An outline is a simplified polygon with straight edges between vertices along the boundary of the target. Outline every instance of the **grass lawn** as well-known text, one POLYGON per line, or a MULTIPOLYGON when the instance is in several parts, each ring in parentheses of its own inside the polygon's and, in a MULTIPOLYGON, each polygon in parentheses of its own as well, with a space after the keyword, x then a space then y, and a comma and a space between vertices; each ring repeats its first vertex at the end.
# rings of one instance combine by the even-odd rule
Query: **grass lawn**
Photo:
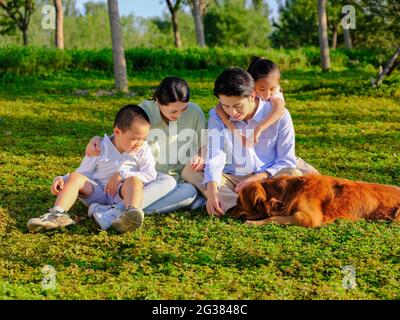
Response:
MULTIPOLYGON (((111 132, 114 113, 125 103, 138 103, 151 96, 153 88, 169 72, 159 73, 142 73, 130 77, 130 86, 134 96, 99 96, 95 94, 113 88, 113 80, 110 76, 95 73, 54 75, 43 79, 18 77, 7 75, 0 78, 0 297, 6 299, 400 299, 400 226, 389 222, 350 222, 342 221, 314 230, 291 226, 284 227, 275 225, 251 227, 229 218, 209 218, 204 211, 190 212, 184 210, 171 214, 146 217, 143 228, 134 233, 120 235, 114 232, 99 231, 94 222, 86 216, 86 207, 79 203, 70 211, 80 218, 80 223, 70 229, 39 234, 28 234, 26 226, 27 219, 45 213, 55 200, 48 190, 54 177, 71 171, 78 166, 90 137, 111 132), (57 284, 55 290, 42 290, 43 265, 55 267, 57 284), (349 274, 342 270, 346 266, 354 267, 356 288, 346 290, 349 274), (78 90, 87 90, 88 95, 79 95, 78 90)), ((307 70, 286 72, 283 76, 282 86, 285 90, 285 97, 295 125, 297 154, 325 174, 364 181, 400 185, 400 74, 394 75, 379 89, 370 88, 370 77, 376 73, 359 70, 343 70, 325 74, 307 70)), ((187 79, 192 89, 192 100, 207 111, 217 102, 212 93, 213 82, 218 72, 208 71, 174 73, 187 79)))

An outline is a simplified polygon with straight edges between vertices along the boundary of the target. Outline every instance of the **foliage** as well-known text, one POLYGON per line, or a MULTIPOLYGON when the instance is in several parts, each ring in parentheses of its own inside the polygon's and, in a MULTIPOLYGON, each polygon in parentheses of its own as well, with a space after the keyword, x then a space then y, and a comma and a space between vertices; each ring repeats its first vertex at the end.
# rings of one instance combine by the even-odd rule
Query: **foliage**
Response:
POLYGON ((23 34, 23 40, 26 46, 28 42, 27 33, 30 21, 30 17, 35 9, 35 4, 34 0, 0 0, 0 34, 14 34, 18 28, 23 34))
MULTIPOLYGON (((343 30, 340 23, 340 19, 342 15, 342 7, 346 5, 352 5, 355 9, 355 13, 356 29, 350 29, 353 47, 358 48, 392 48, 397 44, 396 37, 400 30, 399 12, 400 4, 398 0, 377 1, 373 0, 358 0, 350 1, 336 0, 334 1, 327 1, 327 12, 329 27, 328 37, 332 39, 332 32, 335 25, 337 26, 339 31, 338 44, 343 47, 343 30)), ((270 37, 274 47, 296 48, 306 46, 314 46, 318 45, 318 32, 317 5, 314 0, 288 0, 279 10, 279 19, 273 23, 275 29, 270 37)))
POLYGON ((375 47, 377 46, 390 49, 390 54, 400 44, 398 37, 400 33, 400 0, 394 0, 374 1, 370 0, 359 0, 355 2, 359 7, 357 18, 357 36, 356 40, 368 47, 375 47))
MULTIPOLYGON (((151 70, 159 71, 164 70, 194 70, 217 69, 224 65, 239 66, 246 69, 253 56, 264 56, 276 62, 282 70, 309 68, 319 65, 319 48, 311 48, 270 50, 254 49, 201 48, 192 48, 181 50, 173 48, 167 50, 163 49, 139 48, 125 50, 128 72, 132 76, 138 71, 151 70)), ((62 52, 54 49, 8 46, 0 49, 0 73, 5 73, 25 75, 47 75, 57 72, 72 70, 79 71, 96 70, 106 72, 110 74, 113 72, 112 54, 111 49, 85 50, 66 50, 62 52)), ((356 50, 348 51, 339 49, 330 51, 333 68, 337 70, 352 66, 369 65, 371 69, 376 69, 387 60, 387 56, 380 51, 356 50)))
POLYGON ((268 9, 266 6, 263 11, 255 8, 247 8, 242 1, 234 1, 224 0, 222 4, 211 6, 204 17, 205 35, 207 45, 211 47, 220 46, 224 46, 236 48, 241 47, 252 47, 267 48, 269 43, 268 38, 271 29, 268 17, 268 9))
MULTIPOLYGON (((105 2, 86 2, 84 12, 77 11, 74 0, 70 0, 64 4, 65 8, 64 25, 64 35, 65 47, 69 49, 97 49, 110 48, 111 44, 110 25, 109 27, 107 7, 105 2)), ((142 18, 130 14, 120 16, 125 48, 141 47, 154 48, 173 48, 173 37, 170 19, 167 15, 155 18, 142 18)), ((54 30, 46 30, 42 28, 42 19, 41 6, 49 3, 44 0, 37 4, 38 9, 33 13, 29 29, 30 33, 30 44, 42 47, 54 47, 54 30)), ((193 19, 189 13, 183 12, 179 12, 178 20, 182 33, 182 41, 184 47, 194 46, 196 43, 193 23, 193 19)), ((22 44, 22 39, 18 36, 0 36, 0 47, 11 44, 22 44)))
POLYGON ((296 48, 306 46, 318 46, 318 27, 317 12, 316 8, 317 6, 315 1, 307 0, 288 0, 279 10, 279 20, 273 23, 274 30, 270 37, 274 47, 283 47, 296 48))
MULTIPOLYGON (((400 245, 400 227, 390 222, 350 222, 340 221, 318 229, 271 225, 252 228, 236 220, 209 218, 204 211, 189 212, 185 210, 162 216, 146 216, 143 228, 132 234, 119 235, 114 232, 99 231, 81 203, 70 212, 80 218, 80 223, 70 229, 39 234, 28 234, 26 227, 27 219, 44 213, 53 203, 54 197, 50 195, 49 187, 54 176, 69 172, 78 166, 90 136, 111 132, 114 113, 124 104, 141 102, 149 96, 162 77, 171 74, 170 70, 136 72, 129 80, 134 96, 102 96, 100 92, 112 89, 115 80, 104 72, 75 70, 68 72, 50 72, 48 77, 22 76, 2 73, 0 80, 0 298, 8 299, 399 299, 400 245), (56 290, 42 290, 43 265, 51 265, 56 269, 56 290), (354 265, 357 288, 345 290, 343 267, 354 265), (77 90, 88 92, 82 96, 77 90)), ((400 74, 394 74, 377 89, 371 88, 368 78, 375 75, 375 70, 361 66, 323 74, 310 68, 283 71, 281 85, 295 125, 297 154, 325 174, 358 180, 400 185, 400 133, 398 124, 400 120, 400 74)), ((173 74, 187 79, 192 89, 192 100, 207 111, 218 102, 212 94, 212 85, 220 70, 175 70, 173 74)))

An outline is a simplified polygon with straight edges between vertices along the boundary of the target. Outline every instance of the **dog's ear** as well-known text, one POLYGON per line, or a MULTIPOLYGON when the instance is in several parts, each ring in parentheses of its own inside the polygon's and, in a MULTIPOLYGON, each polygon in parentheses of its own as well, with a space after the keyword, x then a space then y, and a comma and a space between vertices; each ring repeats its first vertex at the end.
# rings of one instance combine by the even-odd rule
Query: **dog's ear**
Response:
POLYGON ((237 203, 238 206, 242 211, 249 212, 253 210, 258 202, 261 202, 266 200, 266 193, 264 189, 260 183, 255 182, 248 185, 243 188, 239 193, 237 203))
POLYGON ((251 184, 246 188, 248 188, 247 192, 247 196, 251 203, 255 206, 259 203, 262 203, 266 201, 267 199, 267 197, 266 192, 261 183, 256 182, 251 184))
POLYGON ((265 204, 267 195, 263 187, 260 183, 255 183, 250 184, 245 187, 240 191, 238 196, 237 205, 233 210, 228 210, 227 215, 235 218, 254 219, 258 219, 265 218, 265 204))
POLYGON ((269 203, 271 211, 277 212, 281 212, 283 208, 283 202, 278 200, 275 198, 271 198, 269 201, 269 203))
POLYGON ((281 190, 285 190, 287 186, 287 180, 286 178, 288 177, 284 176, 280 178, 278 184, 278 185, 281 190))

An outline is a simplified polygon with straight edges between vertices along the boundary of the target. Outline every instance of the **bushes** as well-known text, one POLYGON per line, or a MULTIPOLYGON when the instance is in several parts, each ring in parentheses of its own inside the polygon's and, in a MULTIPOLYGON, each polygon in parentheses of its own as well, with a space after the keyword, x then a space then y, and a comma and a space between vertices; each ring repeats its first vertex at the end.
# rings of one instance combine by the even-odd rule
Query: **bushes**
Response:
MULTIPOLYGON (((261 49, 191 48, 183 50, 179 49, 162 49, 136 48, 126 50, 127 68, 130 74, 140 71, 183 70, 194 70, 205 69, 212 70, 219 69, 229 66, 239 66, 246 69, 253 56, 263 56, 272 60, 278 64, 282 70, 307 69, 311 67, 318 67, 320 63, 319 48, 312 48, 296 49, 273 49, 265 50, 261 49)), ((48 75, 58 71, 89 71, 93 70, 113 74, 112 49, 90 50, 63 50, 13 46, 0 48, 0 73, 6 73, 22 75, 48 75)), ((331 51, 332 68, 342 68, 362 64, 372 64, 376 66, 381 62, 377 55, 366 51, 356 50, 349 51, 336 49, 331 51)))
POLYGON ((11 47, 0 48, 0 73, 11 73, 21 75, 33 75, 37 74, 42 75, 47 75, 59 70, 64 70, 71 65, 71 57, 68 53, 55 49, 50 49, 26 47, 19 47, 11 46, 11 47))
POLYGON ((100 50, 68 50, 67 52, 71 57, 71 63, 68 67, 71 69, 88 71, 93 70, 100 71, 104 71, 108 73, 113 73, 112 49, 102 49, 100 50))

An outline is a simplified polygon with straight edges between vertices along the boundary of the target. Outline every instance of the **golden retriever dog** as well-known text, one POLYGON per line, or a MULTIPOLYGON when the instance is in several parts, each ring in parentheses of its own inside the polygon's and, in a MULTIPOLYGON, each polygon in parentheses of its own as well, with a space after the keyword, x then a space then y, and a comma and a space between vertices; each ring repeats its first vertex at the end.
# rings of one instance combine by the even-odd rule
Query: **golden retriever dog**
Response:
POLYGON ((375 220, 382 219, 400 221, 400 188, 395 186, 352 181, 344 179, 321 175, 307 175, 300 177, 290 177, 286 176, 250 184, 241 190, 239 194, 237 206, 228 213, 229 216, 246 219, 248 224, 262 225, 268 223, 289 224, 307 227, 318 227, 340 218, 354 220, 362 219, 375 220))

